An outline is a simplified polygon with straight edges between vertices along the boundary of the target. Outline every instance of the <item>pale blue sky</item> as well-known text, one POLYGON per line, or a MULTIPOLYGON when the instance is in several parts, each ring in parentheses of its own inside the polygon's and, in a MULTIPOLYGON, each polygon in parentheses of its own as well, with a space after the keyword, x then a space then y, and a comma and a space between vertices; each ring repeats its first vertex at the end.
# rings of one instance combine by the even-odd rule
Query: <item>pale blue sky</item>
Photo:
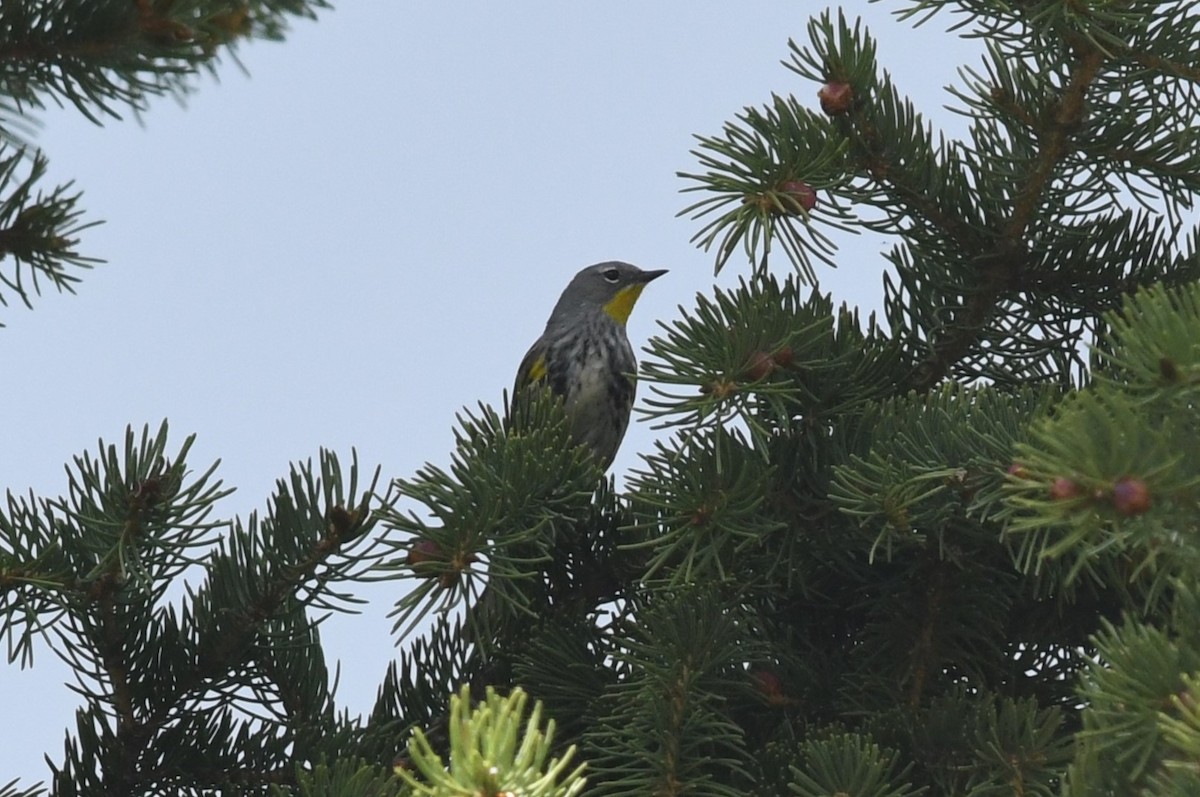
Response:
MULTIPOLYGON (((741 109, 790 92, 816 107, 816 89, 779 64, 820 4, 742 0, 736 4, 562 3, 347 3, 295 28, 286 43, 242 47, 249 80, 230 61, 221 67, 219 84, 205 77, 184 109, 168 99, 154 102, 143 127, 131 120, 96 127, 72 111, 48 113, 38 141, 50 157, 52 181, 76 180, 89 216, 107 223, 84 233, 81 251, 109 261, 84 277, 77 296, 44 295, 32 310, 4 308, 5 423, 0 425, 0 487, 54 497, 65 491, 64 463, 103 440, 120 444, 126 426, 171 422, 173 451, 193 431, 199 438, 188 459, 196 472, 220 458, 219 477, 238 491, 219 506, 226 516, 262 509, 291 461, 314 457, 322 446, 382 468, 386 478, 411 475, 424 461, 447 462, 456 411, 481 401, 496 405, 570 275, 584 265, 612 258, 672 271, 647 289, 628 326, 635 348, 713 285, 712 259, 688 243, 698 224, 674 215, 690 201, 674 173, 694 169, 692 133, 714 134, 741 109)), ((0 778, 46 779, 45 753, 58 762, 77 700, 63 684, 70 673, 42 646, 32 670, 0 667, 0 700, 6 716, 22 716, 20 736, 0 744, 0 778)), ((978 45, 941 33, 952 20, 940 17, 917 31, 887 15, 907 3, 847 3, 848 14, 862 14, 880 41, 879 59, 923 112, 961 132, 962 120, 941 110, 958 65, 977 58, 978 45)), ((361 616, 337 616, 324 627, 329 655, 342 659, 341 704, 354 712, 367 711, 395 647, 386 616, 400 583, 363 587, 372 602, 361 616)), ((842 236, 838 271, 819 268, 822 287, 844 301, 872 310, 882 294, 879 238, 842 236)), ((654 430, 635 423, 613 470, 624 473, 652 443, 654 430)), ((736 259, 718 282, 729 286, 746 270, 736 259)))

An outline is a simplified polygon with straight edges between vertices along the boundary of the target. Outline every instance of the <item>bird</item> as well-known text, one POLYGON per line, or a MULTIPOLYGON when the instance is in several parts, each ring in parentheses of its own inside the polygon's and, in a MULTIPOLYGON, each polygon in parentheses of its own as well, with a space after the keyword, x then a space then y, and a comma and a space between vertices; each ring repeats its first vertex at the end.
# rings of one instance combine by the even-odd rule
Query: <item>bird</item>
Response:
POLYGON ((636 359, 626 333, 626 322, 645 286, 668 270, 644 270, 625 262, 607 261, 585 267, 574 276, 553 308, 544 331, 522 359, 515 379, 514 402, 532 385, 545 384, 553 395, 562 398, 573 442, 588 449, 603 473, 607 471, 614 460, 628 426, 635 395, 636 359))

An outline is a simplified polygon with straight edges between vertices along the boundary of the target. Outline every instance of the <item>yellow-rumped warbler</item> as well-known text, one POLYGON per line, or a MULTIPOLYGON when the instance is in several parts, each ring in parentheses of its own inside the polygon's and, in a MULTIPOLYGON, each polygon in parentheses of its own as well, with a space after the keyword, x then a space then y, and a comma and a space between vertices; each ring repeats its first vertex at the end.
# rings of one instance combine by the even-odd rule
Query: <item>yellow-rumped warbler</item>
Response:
POLYGON ((611 466, 628 425, 635 394, 634 376, 637 363, 626 333, 626 322, 645 285, 667 270, 644 271, 627 263, 613 261, 590 266, 577 273, 558 300, 543 332, 522 360, 515 380, 514 403, 530 384, 544 382, 554 394, 562 398, 575 442, 589 447, 603 470, 611 466))

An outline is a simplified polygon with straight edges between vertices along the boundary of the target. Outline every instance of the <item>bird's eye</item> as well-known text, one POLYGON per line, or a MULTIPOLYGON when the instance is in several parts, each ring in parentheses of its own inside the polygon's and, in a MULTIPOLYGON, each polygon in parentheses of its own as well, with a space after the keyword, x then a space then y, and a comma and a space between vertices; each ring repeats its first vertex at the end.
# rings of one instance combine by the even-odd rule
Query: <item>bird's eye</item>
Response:
POLYGON ((616 268, 610 268, 603 271, 602 275, 607 282, 614 283, 618 282, 620 277, 619 272, 616 268))

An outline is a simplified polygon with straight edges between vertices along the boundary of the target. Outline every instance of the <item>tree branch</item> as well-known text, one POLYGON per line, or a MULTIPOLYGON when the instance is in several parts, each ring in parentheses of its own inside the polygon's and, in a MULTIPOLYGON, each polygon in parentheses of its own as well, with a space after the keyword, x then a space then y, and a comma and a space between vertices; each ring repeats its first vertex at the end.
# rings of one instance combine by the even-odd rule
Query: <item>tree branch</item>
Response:
POLYGON ((1076 46, 1077 61, 1069 83, 1060 98, 1051 123, 1041 134, 1041 150, 1026 180, 1015 197, 1013 211, 993 251, 977 258, 981 279, 978 288, 947 325, 948 334, 934 343, 932 355, 915 369, 911 383, 912 389, 923 392, 940 382, 957 362, 968 353, 995 312, 1004 293, 1020 281, 1028 261, 1025 236, 1038 211, 1041 198, 1053 178, 1056 168, 1071 151, 1070 139, 1078 129, 1086 114, 1086 95, 1105 61, 1105 54, 1093 45, 1080 41, 1076 46))

